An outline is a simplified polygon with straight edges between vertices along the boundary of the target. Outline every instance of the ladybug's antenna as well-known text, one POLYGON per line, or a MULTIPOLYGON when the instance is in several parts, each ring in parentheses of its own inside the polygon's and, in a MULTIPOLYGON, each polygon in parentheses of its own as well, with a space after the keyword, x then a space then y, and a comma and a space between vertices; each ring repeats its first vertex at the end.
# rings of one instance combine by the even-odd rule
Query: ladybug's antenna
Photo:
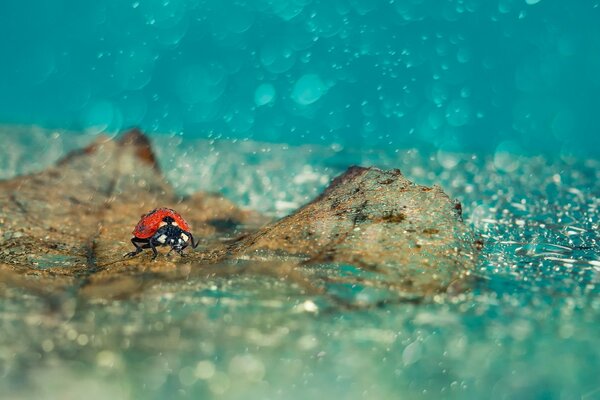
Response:
POLYGON ((198 246, 199 242, 195 242, 194 244, 194 238, 192 234, 190 233, 188 233, 190 237, 190 239, 192 243, 192 248, 196 248, 198 246))

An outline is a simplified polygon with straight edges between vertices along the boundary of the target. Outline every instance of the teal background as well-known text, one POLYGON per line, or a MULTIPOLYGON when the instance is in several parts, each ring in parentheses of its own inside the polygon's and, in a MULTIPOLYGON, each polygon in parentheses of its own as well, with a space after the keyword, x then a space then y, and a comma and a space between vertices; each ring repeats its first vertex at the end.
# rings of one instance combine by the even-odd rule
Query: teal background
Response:
POLYGON ((96 1, 62 0, 0 1, 0 122, 30 124, 92 132, 114 131, 137 124, 149 132, 171 132, 200 137, 248 138, 272 142, 337 144, 356 147, 425 147, 450 151, 570 154, 596 156, 599 152, 598 96, 600 87, 600 10, 599 1, 519 0, 480 1, 388 0, 286 0, 227 1, 207 0, 102 0, 96 1))
MULTIPOLYGON (((281 218, 319 195, 332 179, 353 164, 399 169, 414 183, 437 186, 462 203, 465 221, 485 243, 475 269, 472 292, 419 304, 390 305, 359 310, 337 308, 280 278, 246 274, 244 261, 238 276, 193 277, 181 282, 162 282, 132 299, 97 302, 82 301, 75 290, 53 301, 0 282, 0 398, 173 399, 221 398, 230 399, 522 399, 559 400, 600 398, 600 159, 599 108, 600 78, 600 0, 328 0, 250 1, 210 0, 0 0, 0 180, 46 169, 70 151, 88 145, 98 132, 112 133, 137 124, 150 134, 162 172, 179 193, 218 192, 245 208, 281 218)), ((359 284, 351 290, 330 286, 353 302, 378 301, 379 293, 359 284)), ((5 231, 0 218, 0 252, 17 233, 5 231)), ((332 264, 317 265, 325 275, 332 264)))

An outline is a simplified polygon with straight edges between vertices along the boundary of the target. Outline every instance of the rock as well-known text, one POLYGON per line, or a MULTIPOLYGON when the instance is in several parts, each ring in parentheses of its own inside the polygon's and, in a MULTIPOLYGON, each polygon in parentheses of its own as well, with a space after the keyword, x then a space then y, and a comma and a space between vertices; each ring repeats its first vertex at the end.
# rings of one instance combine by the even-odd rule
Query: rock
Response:
POLYGON ((414 184, 404 177, 399 170, 383 171, 376 168, 352 167, 333 181, 329 187, 316 199, 291 215, 263 228, 232 246, 232 253, 239 257, 263 259, 284 255, 296 256, 304 264, 324 263, 351 266, 361 270, 374 271, 381 275, 387 283, 408 297, 443 292, 452 284, 468 276, 473 267, 476 250, 470 232, 462 222, 456 206, 439 187, 431 188, 414 184))
MULTIPOLYGON (((14 234, 19 230, 18 246, 24 248, 22 252, 0 253, 0 271, 24 276, 35 275, 37 279, 44 278, 56 280, 60 277, 64 278, 64 287, 92 285, 106 273, 118 276, 120 272, 135 270, 144 271, 148 260, 143 257, 132 260, 123 259, 123 254, 133 249, 130 242, 131 232, 141 215, 158 206, 172 207, 182 213, 194 228, 194 234, 210 247, 222 246, 221 238, 227 235, 234 236, 244 231, 246 225, 262 224, 265 220, 256 213, 241 210, 222 197, 211 194, 198 194, 186 199, 180 198, 162 176, 148 140, 139 130, 131 130, 116 140, 101 136, 84 149, 70 153, 55 166, 39 173, 0 182, 0 220, 4 221, 5 237, 9 239, 2 246, 12 248, 18 245, 14 234), (68 257, 70 268, 54 267, 38 270, 37 265, 47 264, 45 260, 53 256, 68 257), (235 227, 226 231, 218 231, 210 222, 224 219, 231 220, 235 227)), ((149 264, 153 270, 172 270, 173 262, 162 258, 159 262, 149 264)))
POLYGON ((46 171, 0 182, 0 220, 4 222, 4 247, 23 251, 0 252, 0 273, 5 281, 25 288, 46 287, 53 293, 75 288, 85 297, 127 297, 163 280, 181 280, 196 276, 259 274, 283 277, 304 287, 307 292, 335 296, 336 285, 352 284, 384 291, 384 298, 419 299, 444 292, 468 276, 473 267, 477 251, 469 231, 462 222, 456 205, 437 187, 430 188, 413 184, 397 170, 385 171, 374 168, 353 167, 333 181, 319 197, 287 217, 273 222, 257 213, 241 209, 219 195, 200 193, 181 199, 162 176, 149 141, 139 130, 131 130, 116 141, 102 136, 85 148, 70 154, 46 171), (141 215, 156 207, 173 207, 188 220, 202 245, 185 258, 160 256, 151 262, 149 250, 132 259, 123 259, 123 254, 131 250, 131 231, 141 215), (37 284, 32 284, 28 277, 35 277, 37 284))

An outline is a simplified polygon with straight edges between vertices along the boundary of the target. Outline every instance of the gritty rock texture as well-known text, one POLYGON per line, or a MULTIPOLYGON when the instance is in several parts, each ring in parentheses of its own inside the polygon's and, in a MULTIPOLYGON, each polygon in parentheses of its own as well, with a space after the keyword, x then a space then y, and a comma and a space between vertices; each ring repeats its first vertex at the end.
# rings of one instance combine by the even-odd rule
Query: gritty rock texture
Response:
POLYGON ((456 288, 472 270, 477 252, 473 239, 460 218, 460 209, 437 187, 429 188, 411 183, 398 170, 384 171, 374 168, 353 167, 333 181, 319 197, 286 218, 265 225, 269 220, 254 212, 242 210, 219 195, 200 193, 181 199, 163 178, 148 139, 138 130, 131 130, 116 140, 101 137, 84 149, 72 153, 48 170, 35 174, 0 182, 0 278, 5 282, 48 295, 72 288, 89 298, 111 298, 128 297, 157 282, 223 275, 266 274, 286 278, 304 288, 307 293, 327 293, 332 284, 360 284, 366 287, 382 288, 402 298, 421 298, 456 288), (123 259, 123 254, 131 250, 131 231, 141 215, 156 207, 171 207, 180 212, 193 227, 192 231, 202 244, 185 258, 160 256, 152 262, 148 251, 132 259, 123 259))
MULTIPOLYGON (((86 148, 71 153, 53 167, 43 172, 0 182, 0 236, 4 239, 0 244, 0 273, 3 281, 16 283, 40 291, 82 286, 88 293, 110 281, 131 282, 123 277, 128 274, 140 274, 139 279, 133 279, 134 287, 146 280, 142 275, 150 270, 172 271, 176 260, 162 258, 158 263, 141 262, 144 258, 129 260, 123 259, 123 254, 133 248, 130 242, 131 232, 141 215, 158 206, 172 207, 182 213, 194 229, 194 233, 207 247, 218 248, 224 238, 239 234, 238 227, 248 224, 260 224, 263 220, 255 213, 241 210, 221 196, 203 193, 182 200, 163 179, 147 138, 136 129, 123 134, 117 141, 102 136, 86 148), (43 278, 43 282, 31 282, 43 278)), ((113 294, 125 286, 120 283, 117 288, 106 294, 113 294)), ((132 285, 126 285, 128 292, 132 285)))
POLYGON ((322 195, 293 214, 262 229, 234 245, 234 252, 248 257, 260 259, 283 254, 298 256, 305 263, 334 263, 340 265, 349 265, 364 270, 378 272, 390 284, 407 295, 414 295, 444 291, 452 284, 463 279, 471 270, 476 252, 470 232, 460 219, 460 204, 452 202, 439 187, 431 188, 414 184, 404 177, 399 170, 382 171, 376 168, 352 167, 332 182, 322 195))

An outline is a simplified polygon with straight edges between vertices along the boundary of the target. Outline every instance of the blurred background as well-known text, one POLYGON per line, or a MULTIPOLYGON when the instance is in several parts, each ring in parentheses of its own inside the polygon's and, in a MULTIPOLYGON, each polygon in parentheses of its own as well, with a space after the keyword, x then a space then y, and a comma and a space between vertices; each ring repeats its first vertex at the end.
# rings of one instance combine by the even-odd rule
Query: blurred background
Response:
POLYGON ((34 124, 90 133, 113 132, 136 125, 149 132, 183 134, 189 137, 243 139, 292 144, 310 143, 361 148, 418 147, 455 152, 535 154, 563 154, 596 157, 600 151, 597 115, 600 84, 600 1, 518 0, 253 0, 100 0, 86 3, 78 0, 3 0, 0 9, 0 123, 34 124))
MULTIPOLYGON (((286 215, 317 196, 332 179, 353 164, 400 169, 412 182, 440 185, 449 196, 462 202, 465 222, 485 243, 473 274, 477 279, 469 293, 423 303, 379 306, 380 293, 367 285, 324 286, 327 291, 373 307, 357 310, 336 307, 280 278, 239 273, 235 276, 210 276, 156 284, 132 299, 83 301, 75 287, 56 303, 0 281, 0 399, 296 399, 319 398, 360 399, 600 399, 600 122, 600 0, 0 0, 0 180, 42 170, 70 151, 89 144, 99 132, 111 135, 135 125, 149 133, 162 171, 178 193, 219 192, 237 204, 276 218, 286 215)), ((0 214, 0 251, 24 251, 17 240, 23 232, 7 232, 0 214)), ((350 275, 353 265, 325 264, 314 266, 326 276, 333 267, 350 275)), ((39 204, 52 207, 40 192, 39 204)))

